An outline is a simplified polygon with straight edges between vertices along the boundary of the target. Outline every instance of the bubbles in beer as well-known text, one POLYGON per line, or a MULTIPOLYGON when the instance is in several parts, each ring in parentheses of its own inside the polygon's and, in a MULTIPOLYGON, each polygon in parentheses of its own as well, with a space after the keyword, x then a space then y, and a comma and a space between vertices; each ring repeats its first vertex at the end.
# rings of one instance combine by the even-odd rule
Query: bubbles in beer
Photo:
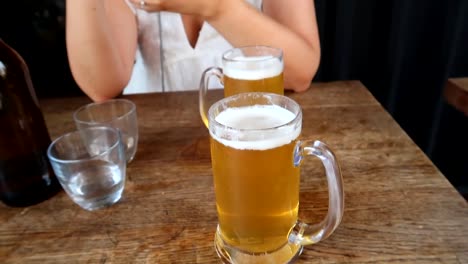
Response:
POLYGON ((229 108, 218 115, 215 120, 222 125, 235 129, 225 129, 215 130, 212 134, 213 138, 225 145, 237 149, 264 150, 274 148, 289 143, 298 137, 300 132, 300 127, 293 124, 289 124, 297 115, 288 110, 279 106, 273 105, 255 105, 252 106, 229 108))
POLYGON ((241 57, 234 58, 231 62, 226 63, 223 68, 224 74, 234 79, 247 80, 256 80, 268 78, 277 76, 281 74, 283 70, 283 65, 281 61, 277 58, 272 56, 265 56, 241 57))

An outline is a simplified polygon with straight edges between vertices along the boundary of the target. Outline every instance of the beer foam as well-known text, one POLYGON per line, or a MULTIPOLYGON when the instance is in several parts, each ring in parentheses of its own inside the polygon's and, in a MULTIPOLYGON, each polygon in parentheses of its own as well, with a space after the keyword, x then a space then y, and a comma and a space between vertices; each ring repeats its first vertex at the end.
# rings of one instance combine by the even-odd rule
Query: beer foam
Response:
POLYGON ((232 130, 223 127, 211 132, 211 136, 216 140, 224 145, 237 149, 260 150, 265 150, 275 148, 289 143, 297 138, 300 133, 300 127, 293 124, 276 129, 267 129, 281 126, 286 124, 293 120, 296 115, 287 109, 274 105, 256 105, 244 107, 229 108, 218 115, 215 120, 219 123, 225 126, 236 129, 232 130))
POLYGON ((283 65, 281 61, 277 58, 272 56, 257 56, 253 57, 237 57, 233 59, 233 62, 227 62, 223 70, 224 74, 234 79, 247 80, 258 80, 277 76, 281 74, 283 70, 283 65))

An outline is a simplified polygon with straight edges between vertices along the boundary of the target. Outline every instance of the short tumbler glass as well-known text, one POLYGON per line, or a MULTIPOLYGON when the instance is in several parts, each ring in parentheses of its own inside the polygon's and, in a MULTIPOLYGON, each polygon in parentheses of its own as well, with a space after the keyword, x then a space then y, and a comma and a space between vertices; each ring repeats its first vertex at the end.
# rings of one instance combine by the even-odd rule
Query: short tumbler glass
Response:
POLYGON ((47 153, 55 173, 60 183, 66 192, 74 202, 83 208, 90 211, 109 206, 120 200, 125 185, 126 167, 124 148, 119 130, 111 127, 102 126, 87 128, 66 134, 53 141, 49 147, 47 153))
POLYGON ((77 129, 80 130, 84 128, 98 126, 110 126, 119 129, 121 133, 123 143, 125 147, 126 159, 127 163, 131 162, 136 154, 138 141, 138 126, 136 108, 135 104, 131 101, 126 99, 113 99, 104 102, 96 103, 91 103, 83 106, 76 110, 73 116, 77 129))

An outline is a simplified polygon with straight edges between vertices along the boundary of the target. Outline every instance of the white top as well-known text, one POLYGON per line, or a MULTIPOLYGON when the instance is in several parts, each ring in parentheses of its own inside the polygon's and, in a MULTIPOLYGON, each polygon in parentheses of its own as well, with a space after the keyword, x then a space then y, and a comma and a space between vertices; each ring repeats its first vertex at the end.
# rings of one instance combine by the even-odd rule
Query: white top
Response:
MULTIPOLYGON (((196 45, 193 49, 187 38, 180 14, 169 12, 154 12, 150 13, 143 10, 136 9, 129 3, 130 7, 136 16, 138 25, 138 44, 133 71, 129 82, 123 94, 192 90, 198 89, 201 76, 204 70, 212 66, 221 67, 221 57, 223 53, 233 47, 212 26, 204 22, 200 31, 196 45)), ((245 0, 261 11, 262 0, 245 0)))

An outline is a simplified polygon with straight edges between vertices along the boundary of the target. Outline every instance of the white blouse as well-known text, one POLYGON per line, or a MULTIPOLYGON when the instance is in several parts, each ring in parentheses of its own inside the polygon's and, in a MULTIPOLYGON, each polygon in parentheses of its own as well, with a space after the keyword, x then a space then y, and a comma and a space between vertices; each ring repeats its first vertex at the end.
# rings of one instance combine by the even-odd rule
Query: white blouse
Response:
MULTIPOLYGON (((157 92, 191 90, 198 89, 201 76, 204 70, 212 66, 221 67, 221 57, 223 52, 233 47, 211 26, 204 21, 195 48, 191 46, 187 38, 180 14, 169 12, 154 12, 150 13, 135 8, 129 3, 130 7, 136 16, 138 25, 138 44, 133 71, 129 82, 123 94, 157 92)), ((261 11, 262 0, 245 0, 261 11)))

